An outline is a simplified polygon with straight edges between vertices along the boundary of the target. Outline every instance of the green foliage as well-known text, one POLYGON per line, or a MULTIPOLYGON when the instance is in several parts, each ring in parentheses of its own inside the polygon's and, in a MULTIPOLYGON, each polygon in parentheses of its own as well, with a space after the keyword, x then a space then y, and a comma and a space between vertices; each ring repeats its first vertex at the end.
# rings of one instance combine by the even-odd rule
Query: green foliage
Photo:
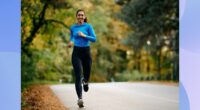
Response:
POLYGON ((121 73, 117 73, 115 77, 115 80, 118 81, 142 81, 145 80, 143 81, 151 80, 155 80, 155 75, 152 73, 141 73, 137 70, 133 70, 131 71, 127 70, 121 73))
MULTIPOLYGON (((129 26, 136 32, 131 35, 139 39, 139 43, 136 42, 136 46, 137 45, 139 44, 144 45, 145 41, 150 37, 154 37, 155 35, 159 35, 172 30, 173 29, 177 30, 179 25, 178 22, 178 0, 170 0, 170 2, 168 1, 162 0, 164 1, 150 0, 131 0, 131 1, 123 6, 121 14, 119 15, 124 21, 128 23, 129 26)), ((134 44, 134 40, 132 43, 134 44)))
POLYGON ((179 30, 179 6, 178 8, 179 1, 177 0, 172 0, 168 1, 162 0, 161 1, 155 0, 128 0, 124 1, 120 0, 116 0, 119 5, 122 5, 122 9, 120 15, 119 13, 119 17, 129 25, 133 31, 134 32, 130 33, 127 39, 123 41, 123 43, 132 46, 136 54, 135 56, 142 56, 139 54, 142 48, 145 47, 148 52, 154 59, 156 63, 158 79, 161 79, 161 70, 167 68, 172 68, 168 65, 175 64, 173 68, 176 73, 174 74, 178 74, 178 68, 174 68, 174 67, 178 67, 178 58, 175 60, 169 60, 172 58, 166 57, 166 53, 171 52, 175 54, 178 54, 179 42, 179 38, 178 34, 179 30), (168 48, 167 52, 162 52, 164 47, 168 48))
POLYGON ((21 74, 22 78, 22 82, 25 81, 35 80, 34 79, 36 71, 35 69, 36 67, 36 60, 35 62, 36 59, 28 57, 27 55, 22 53, 22 58, 21 56, 22 61, 21 59, 22 66, 21 67, 22 73, 21 71, 22 75, 21 74))

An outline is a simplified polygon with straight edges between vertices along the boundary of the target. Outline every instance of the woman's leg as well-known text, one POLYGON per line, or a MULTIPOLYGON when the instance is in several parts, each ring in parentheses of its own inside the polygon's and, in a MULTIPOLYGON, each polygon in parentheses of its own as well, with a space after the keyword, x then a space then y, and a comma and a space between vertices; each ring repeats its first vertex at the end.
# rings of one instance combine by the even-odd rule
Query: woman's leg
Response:
POLYGON ((81 99, 82 97, 82 90, 81 81, 81 77, 82 67, 80 58, 75 55, 73 51, 72 58, 72 62, 75 74, 75 86, 78 98, 81 99))
POLYGON ((88 49, 84 52, 86 52, 83 58, 82 59, 83 71, 84 81, 87 83, 89 80, 91 71, 92 61, 91 54, 90 53, 90 49, 88 49))

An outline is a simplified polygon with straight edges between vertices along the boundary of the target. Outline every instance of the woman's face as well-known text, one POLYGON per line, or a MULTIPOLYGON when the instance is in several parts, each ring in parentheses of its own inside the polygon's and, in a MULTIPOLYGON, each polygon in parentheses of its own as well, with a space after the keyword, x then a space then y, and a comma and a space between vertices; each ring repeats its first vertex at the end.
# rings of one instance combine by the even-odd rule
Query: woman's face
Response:
POLYGON ((79 23, 83 23, 85 18, 85 15, 83 11, 79 11, 76 16, 77 20, 79 23))

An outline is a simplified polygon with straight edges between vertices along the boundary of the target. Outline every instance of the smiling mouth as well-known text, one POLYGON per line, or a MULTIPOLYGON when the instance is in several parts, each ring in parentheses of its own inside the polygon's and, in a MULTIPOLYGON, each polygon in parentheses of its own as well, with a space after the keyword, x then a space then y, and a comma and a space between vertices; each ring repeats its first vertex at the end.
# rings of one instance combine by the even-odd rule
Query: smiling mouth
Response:
POLYGON ((85 19, 78 19, 78 22, 81 22, 85 19))

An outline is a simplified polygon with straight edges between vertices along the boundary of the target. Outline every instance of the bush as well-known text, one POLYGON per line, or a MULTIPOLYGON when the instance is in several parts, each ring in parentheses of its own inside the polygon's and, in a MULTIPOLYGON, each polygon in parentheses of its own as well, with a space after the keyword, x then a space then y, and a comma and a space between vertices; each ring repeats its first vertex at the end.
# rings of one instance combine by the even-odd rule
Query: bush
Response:
POLYGON ((95 74, 91 74, 90 81, 95 82, 107 82, 106 76, 102 74, 98 73, 93 73, 95 74))
POLYGON ((116 73, 115 78, 116 81, 141 81, 154 80, 155 79, 155 75, 152 73, 141 73, 137 70, 132 70, 134 71, 125 71, 121 73, 116 73))

